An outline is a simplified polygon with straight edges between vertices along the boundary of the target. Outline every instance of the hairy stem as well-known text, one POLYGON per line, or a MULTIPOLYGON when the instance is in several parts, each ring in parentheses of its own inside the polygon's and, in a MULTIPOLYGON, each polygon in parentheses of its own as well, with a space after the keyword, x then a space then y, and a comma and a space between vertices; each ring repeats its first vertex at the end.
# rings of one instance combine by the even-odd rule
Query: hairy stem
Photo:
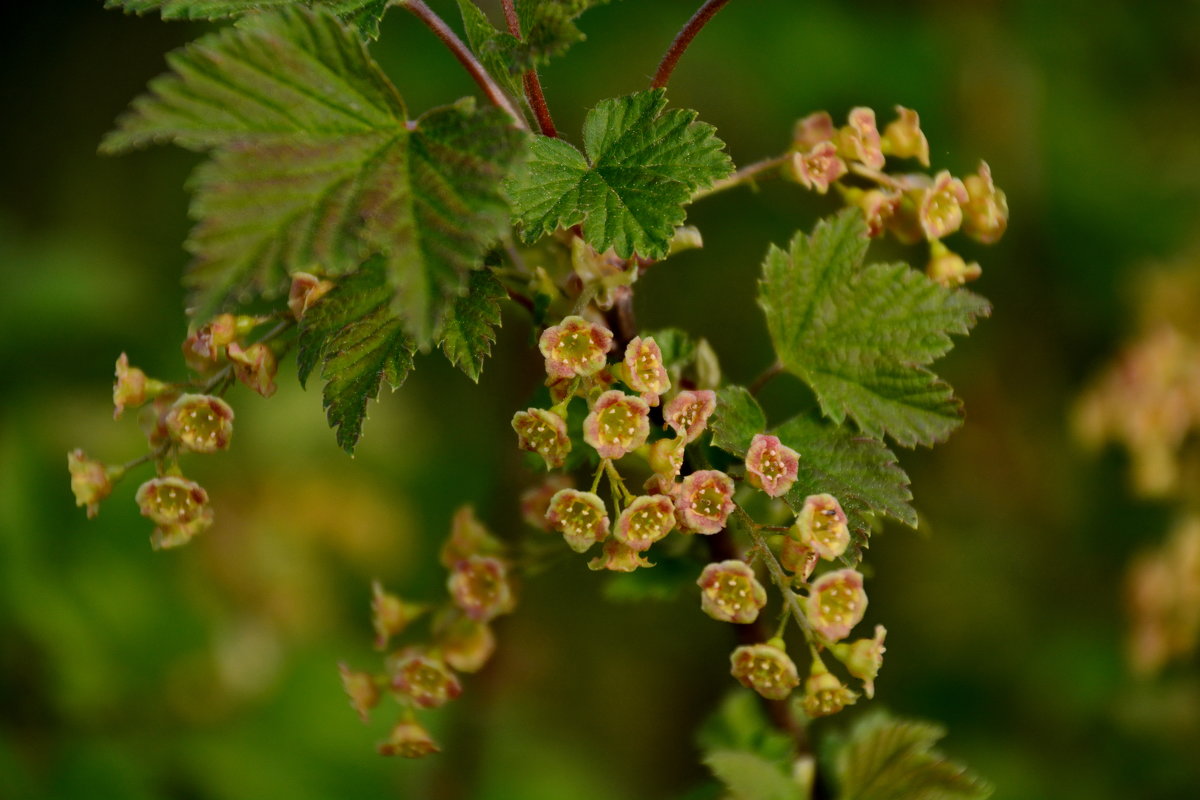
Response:
POLYGON ((773 582, 781 594, 785 608, 791 615, 804 634, 806 641, 811 642, 814 637, 809 623, 798 597, 791 587, 791 581, 770 549, 762 533, 762 526, 755 522, 739 504, 736 509, 750 536, 754 546, 761 555, 773 582))
POLYGON ((791 160, 791 154, 785 154, 752 163, 738 170, 727 178, 717 181, 707 188, 698 190, 692 197, 693 202, 697 200, 753 181, 764 174, 781 166, 791 160))
POLYGON ((678 33, 660 62, 650 86, 654 89, 666 87, 679 60, 699 31, 727 4, 730 0, 707 0, 678 33))
POLYGON ((402 0, 401 5, 421 20, 448 48, 484 92, 491 103, 509 115, 516 127, 527 131, 528 127, 524 119, 514 107, 501 88, 449 26, 422 0, 402 0))
MULTIPOLYGON (((548 137, 557 138, 558 134, 546 102, 538 74, 535 68, 531 68, 523 74, 522 79, 526 98, 537 120, 539 128, 542 134, 548 137)), ((519 39, 522 38, 521 26, 515 7, 514 0, 502 0, 502 7, 510 34, 519 39)))

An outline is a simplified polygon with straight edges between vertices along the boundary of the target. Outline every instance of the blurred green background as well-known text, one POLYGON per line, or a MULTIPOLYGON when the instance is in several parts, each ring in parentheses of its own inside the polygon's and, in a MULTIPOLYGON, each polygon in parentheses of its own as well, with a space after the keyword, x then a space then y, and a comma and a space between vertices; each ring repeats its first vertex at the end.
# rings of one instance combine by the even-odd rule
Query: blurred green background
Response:
MULTIPOLYGON (((377 758, 372 749, 391 721, 382 713, 365 729, 346 705, 334 665, 370 667, 369 582, 373 576, 412 596, 435 596, 444 577, 434 555, 454 508, 467 501, 503 536, 518 531, 517 493, 528 479, 507 424, 540 379, 527 321, 511 313, 478 387, 437 358, 423 358, 409 384, 374 408, 357 457, 345 457, 324 424, 318 390, 300 391, 289 364, 271 401, 235 389, 238 432, 230 454, 191 460, 188 470, 214 497, 217 525, 188 548, 156 554, 125 482, 90 523, 71 501, 64 456, 74 446, 114 463, 138 455, 143 445, 133 419, 110 420, 111 365, 122 350, 154 376, 179 379, 187 176, 197 157, 167 148, 115 159, 95 155, 98 140, 125 105, 163 66, 163 54, 208 29, 103 11, 99 0, 55 0, 8 11, 1 35, 4 125, 0 125, 0 364, 0 798, 447 798, 594 799, 678 797, 704 780, 692 732, 726 689, 731 630, 699 614, 689 593, 676 603, 616 606, 600 597, 604 579, 575 558, 525 584, 519 613, 499 623, 500 654, 483 674, 467 678, 464 698, 431 719, 447 753, 420 763, 377 758)), ((965 174, 985 157, 1013 209, 1009 233, 996 248, 962 249, 985 267, 977 288, 996 310, 940 367, 968 407, 967 425, 937 450, 902 453, 923 519, 921 533, 888 527, 868 553, 875 570, 867 623, 888 625, 888 654, 875 704, 948 724, 946 750, 995 782, 1006 800, 1200 797, 1200 693, 1195 658, 1152 679, 1134 678, 1124 660, 1121 578, 1132 552, 1164 537, 1172 509, 1132 498, 1120 453, 1090 458, 1072 444, 1066 422, 1072 398, 1129 331, 1129 287, 1141 269, 1196 246, 1200 199, 1200 2, 735 0, 698 39, 675 75, 670 98, 716 125, 740 165, 782 151, 797 116, 869 104, 887 121, 895 103, 919 109, 937 167, 965 174)), ((753 287, 762 253, 834 206, 790 184, 709 198, 692 209, 707 246, 648 273, 637 290, 644 325, 678 325, 710 339, 732 381, 749 381, 771 358, 753 287)), ((572 136, 595 100, 641 88, 695 0, 623 0, 582 18, 589 39, 543 73, 558 126, 572 136)), ((415 113, 474 90, 448 53, 409 15, 392 10, 375 51, 415 113)), ((793 385, 782 379, 764 394, 768 410, 784 413, 793 385)), ((457 24, 452 2, 431 3, 457 24)))

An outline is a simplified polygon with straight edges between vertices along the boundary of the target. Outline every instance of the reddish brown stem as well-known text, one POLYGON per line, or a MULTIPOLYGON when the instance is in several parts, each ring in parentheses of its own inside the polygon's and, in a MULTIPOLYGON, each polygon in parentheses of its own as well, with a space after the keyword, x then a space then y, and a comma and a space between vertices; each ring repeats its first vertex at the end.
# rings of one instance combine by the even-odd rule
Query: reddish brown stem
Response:
POLYGON ((482 65, 448 25, 422 0, 404 0, 401 4, 422 21, 443 42, 481 88, 491 103, 509 115, 517 127, 524 129, 528 127, 523 118, 513 106, 503 91, 482 65))
MULTIPOLYGON (((548 107, 536 69, 532 68, 523 74, 522 78, 525 95, 530 107, 533 111, 542 134, 548 137, 557 138, 558 134, 548 107)), ((519 19, 515 8, 514 0, 502 0, 502 7, 510 34, 519 39, 523 37, 519 19)))
POLYGON ((707 0, 679 32, 663 57, 650 85, 654 89, 666 87, 679 59, 699 32, 730 0, 707 0))

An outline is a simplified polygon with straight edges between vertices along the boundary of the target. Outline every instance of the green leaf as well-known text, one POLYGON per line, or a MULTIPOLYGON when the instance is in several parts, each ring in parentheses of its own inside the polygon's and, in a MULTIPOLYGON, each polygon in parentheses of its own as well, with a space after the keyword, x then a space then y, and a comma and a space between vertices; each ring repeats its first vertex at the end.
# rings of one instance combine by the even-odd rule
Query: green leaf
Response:
POLYGON ((270 14, 256 14, 240 25, 205 37, 168 58, 174 72, 156 79, 101 144, 104 152, 118 152, 151 143, 172 142, 193 149, 215 149, 213 158, 196 170, 192 214, 198 221, 186 245, 195 258, 184 280, 200 319, 225 305, 257 295, 274 298, 286 290, 289 274, 300 269, 334 275, 352 272, 371 254, 384 255, 395 308, 407 329, 422 344, 428 342, 448 303, 466 291, 469 272, 480 265, 485 250, 507 229, 508 209, 499 185, 520 156, 522 137, 496 109, 476 109, 470 100, 434 110, 407 124, 402 100, 356 36, 331 15, 298 8, 270 14))
MULTIPOLYGON (((779 764, 789 763, 795 756, 796 742, 791 736, 774 725, 768 717, 760 698, 756 693, 741 687, 728 692, 719 705, 703 722, 697 734, 697 742, 703 751, 737 751, 750 752, 779 764)), ((641 570, 649 573, 654 570, 641 570)))
POLYGON ((298 345, 298 373, 302 387, 319 364, 325 382, 323 401, 330 427, 336 429, 337 443, 351 455, 360 438, 368 401, 377 398, 384 380, 394 390, 400 387, 413 367, 414 343, 406 334, 391 306, 392 289, 387 283, 383 259, 374 259, 365 263, 360 271, 343 279, 307 311, 301 321, 298 345))
POLYGON ((448 360, 461 369, 474 381, 478 382, 485 358, 489 356, 496 338, 495 329, 502 323, 499 301, 508 297, 504 286, 489 269, 485 268, 471 272, 467 294, 454 300, 448 308, 442 323, 440 334, 442 348, 448 360))
POLYGON ((864 549, 871 531, 872 515, 886 515, 915 529, 918 522, 916 513, 910 504, 909 478, 897 462, 896 456, 881 440, 805 416, 799 416, 781 425, 774 432, 784 444, 800 453, 797 481, 785 497, 791 507, 798 512, 808 494, 829 493, 836 497, 846 513, 856 549, 864 549))
POLYGON ((569 47, 586 38, 574 22, 584 12, 593 7, 606 4, 609 0, 517 0, 516 6, 522 29, 522 39, 511 55, 513 67, 519 72, 533 67, 542 66, 552 58, 565 52, 569 47))
POLYGON ((694 192, 729 174, 733 167, 711 125, 696 122, 696 112, 682 109, 665 110, 665 90, 653 90, 602 101, 587 114, 584 125, 584 155, 564 140, 536 136, 530 141, 528 167, 507 184, 517 219, 528 242, 554 230, 582 223, 584 239, 600 253, 612 248, 624 259, 636 253, 649 258, 666 257, 674 229, 687 217, 684 208, 694 192))
POLYGON ((755 434, 765 433, 767 422, 765 414, 755 399, 745 387, 732 385, 717 390, 717 405, 709 425, 712 432, 712 441, 713 445, 740 457, 744 457, 755 434))
POLYGON ((837 800, 982 800, 992 794, 993 788, 985 781, 941 755, 932 748, 946 733, 941 727, 923 722, 895 719, 881 712, 864 718, 858 722, 836 758, 835 773, 840 789, 837 800))
MULTIPOLYGON (((105 9, 120 9, 129 13, 144 14, 158 10, 163 20, 216 20, 239 16, 246 13, 276 9, 299 4, 299 0, 106 0, 105 9)), ((358 29, 360 35, 373 39, 378 38, 380 20, 392 0, 308 0, 305 5, 330 11, 358 29)))
POLYGON ((949 386, 926 367, 952 347, 951 334, 966 334, 978 318, 991 312, 985 299, 961 289, 947 289, 903 264, 863 264, 868 244, 862 213, 849 209, 818 224, 811 237, 797 232, 787 251, 772 246, 764 263, 759 297, 780 362, 812 387, 824 413, 839 424, 849 415, 865 433, 878 437, 888 434, 901 446, 930 445, 947 437, 961 422, 961 405, 949 386))
POLYGON ((802 800, 802 789, 784 770, 782 766, 755 753, 724 750, 707 753, 703 761, 737 800, 802 800))
POLYGON ((512 96, 520 98, 523 94, 520 69, 516 69, 513 53, 519 41, 510 34, 499 31, 473 0, 457 0, 465 31, 468 45, 490 75, 494 77, 512 96))

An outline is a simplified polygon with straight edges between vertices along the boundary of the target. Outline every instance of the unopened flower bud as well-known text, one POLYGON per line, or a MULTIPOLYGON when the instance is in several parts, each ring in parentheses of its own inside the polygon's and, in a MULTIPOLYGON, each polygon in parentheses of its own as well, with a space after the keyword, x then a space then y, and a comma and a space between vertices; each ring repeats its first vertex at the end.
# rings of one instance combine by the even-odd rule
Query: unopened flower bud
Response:
POLYGON ((649 435, 648 404, 639 397, 625 394, 617 390, 609 390, 600 395, 584 422, 583 431, 585 441, 597 450, 602 458, 617 459, 643 445, 649 435))
POLYGON ((876 625, 874 638, 857 640, 851 643, 832 644, 831 651, 843 664, 852 676, 862 681, 865 694, 869 699, 874 697, 874 681, 882 664, 885 648, 883 644, 887 630, 881 625, 876 625))
POLYGON ((225 348, 236 339, 239 331, 238 318, 228 312, 216 316, 207 323, 189 334, 182 347, 184 358, 190 369, 202 375, 207 374, 216 368, 225 356, 225 348))
POLYGON ((606 355, 613 345, 612 333, 602 326, 591 323, 579 316, 567 316, 560 324, 546 329, 540 337, 539 348, 545 359, 546 373, 553 378, 568 378, 593 375, 606 365, 606 355))
POLYGON ((288 306, 297 321, 301 320, 307 310, 330 290, 335 287, 331 281, 321 279, 314 275, 303 272, 297 272, 292 275, 292 281, 289 291, 288 306))
POLYGON ((743 561, 733 559, 706 565, 697 582, 701 589, 702 610, 712 618, 721 621, 742 624, 753 623, 766 603, 767 597, 765 589, 757 579, 752 569, 743 561))
POLYGON ((622 572, 631 572, 644 567, 653 567, 654 564, 645 559, 640 553, 622 542, 614 538, 604 543, 602 555, 593 558, 588 564, 588 568, 593 571, 606 570, 622 572))
POLYGON ((448 582, 448 589, 454 602, 470 619, 481 622, 487 622, 500 615, 511 612, 515 603, 504 562, 497 558, 488 556, 472 556, 458 562, 452 567, 448 582))
POLYGON ((806 606, 806 616, 814 630, 831 643, 845 638, 862 619, 867 606, 867 596, 863 588, 863 576, 854 569, 846 568, 824 574, 813 582, 806 606))
POLYGON ((462 688, 458 679, 442 660, 431 655, 413 649, 403 651, 390 661, 390 683, 393 690, 407 697, 418 706, 429 708, 437 707, 460 696, 462 688))
POLYGON ((265 398, 271 397, 277 389, 274 379, 277 372, 277 361, 274 353, 266 343, 258 342, 243 349, 236 341, 228 345, 227 354, 234 367, 235 374, 239 381, 265 398))
POLYGON ((219 397, 209 395, 185 394, 175 400, 165 416, 165 424, 170 438, 192 452, 211 453, 228 448, 232 436, 234 413, 230 406, 219 397))
POLYGON ((689 443, 695 441, 705 429, 709 418, 716 408, 716 394, 710 390, 681 391, 665 406, 663 411, 665 422, 689 443))
POLYGON ((923 167, 930 167, 928 140, 920 127, 919 116, 916 111, 896 105, 897 119, 888 124, 881 139, 881 147, 884 154, 902 158, 915 158, 923 167))
POLYGON ((675 527, 675 508, 671 497, 661 494, 638 496, 620 515, 613 529, 613 537, 638 552, 646 550, 656 542, 662 539, 675 527))
POLYGON ((368 722, 370 711, 377 707, 382 695, 379 685, 373 675, 365 672, 352 670, 344 663, 339 663, 338 668, 344 690, 350 701, 351 706, 358 714, 364 723, 368 722))
POLYGON ((799 461, 799 454, 794 450, 782 444, 778 437, 765 434, 755 434, 745 457, 746 476, 750 483, 772 497, 779 497, 787 493, 797 478, 799 461))
POLYGON ((833 560, 841 556, 850 544, 850 536, 847 517, 836 498, 828 494, 820 494, 807 496, 790 532, 790 537, 812 548, 815 553, 827 560, 833 560))
POLYGON ((742 685, 755 691, 767 699, 784 700, 799 683, 798 671, 794 663, 781 646, 769 644, 746 645, 736 648, 731 655, 731 673, 742 685))
POLYGON ((623 362, 628 386, 640 394, 641 398, 650 406, 657 406, 661 395, 671 387, 670 378, 664 365, 661 349, 652 337, 634 337, 627 347, 623 362))
POLYGON ((518 437, 518 447, 522 450, 536 453, 542 457, 548 470, 562 467, 571 448, 571 444, 565 420, 557 414, 538 408, 531 408, 514 414, 511 424, 518 437))
POLYGON ((969 198, 963 208, 964 215, 963 228, 966 234, 985 244, 992 244, 999 240, 1007 228, 1009 212, 1005 193, 995 187, 989 167, 986 162, 981 162, 978 173, 967 177, 964 181, 965 189, 969 198))
POLYGON ((441 751, 424 727, 411 718, 399 722, 392 729, 387 740, 379 744, 377 749, 380 754, 386 756, 398 756, 406 758, 419 758, 441 751))
POLYGON ((728 516, 736 508, 733 501, 734 483, 729 476, 717 470, 699 470, 685 477, 680 487, 676 507, 684 527, 691 532, 709 534, 717 533, 725 527, 728 516))
POLYGON ((567 543, 574 551, 582 553, 596 543, 605 540, 609 533, 609 518, 603 501, 592 492, 583 492, 573 489, 562 489, 551 500, 546 516, 552 527, 562 533, 567 543))
POLYGON ((113 487, 113 480, 118 479, 125 471, 120 467, 108 467, 98 461, 88 458, 82 449, 76 449, 68 453, 68 467, 71 478, 71 488, 75 498, 77 507, 85 507, 88 519, 94 518, 98 512, 100 502, 109 496, 113 487))

